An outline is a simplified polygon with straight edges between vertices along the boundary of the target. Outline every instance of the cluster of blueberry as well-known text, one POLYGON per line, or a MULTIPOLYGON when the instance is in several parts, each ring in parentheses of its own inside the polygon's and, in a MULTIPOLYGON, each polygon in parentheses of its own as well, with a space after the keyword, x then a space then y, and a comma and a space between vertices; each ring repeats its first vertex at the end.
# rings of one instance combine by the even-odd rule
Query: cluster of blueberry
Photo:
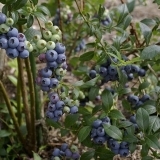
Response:
POLYGON ((55 149, 53 150, 51 160, 62 160, 60 159, 65 157, 65 159, 79 160, 80 156, 77 146, 73 145, 72 144, 70 148, 69 145, 67 143, 63 143, 60 148, 61 149, 57 148, 53 148, 55 149))
POLYGON ((56 13, 52 22, 53 22, 53 24, 58 26, 60 21, 60 16, 61 18, 61 20, 65 23, 67 24, 72 20, 73 16, 72 12, 69 6, 67 4, 66 6, 62 6, 61 8, 56 10, 56 13))
POLYGON ((11 26, 15 23, 14 22, 12 18, 7 18, 5 14, 1 13, 0 14, 0 48, 5 49, 6 51, 7 56, 11 58, 15 58, 18 57, 23 58, 27 58, 29 56, 29 52, 31 52, 33 48, 31 44, 27 41, 26 40, 25 35, 23 33, 19 33, 17 29, 11 26))
POLYGON ((143 95, 141 98, 137 96, 132 94, 132 95, 127 96, 127 100, 129 101, 133 108, 133 109, 137 109, 145 103, 146 101, 151 100, 151 97, 147 94, 143 95))
POLYGON ((109 10, 107 9, 106 8, 101 19, 101 23, 105 26, 109 25, 112 21, 109 15, 109 10))
POLYGON ((50 93, 49 94, 49 98, 50 102, 48 103, 48 107, 46 113, 46 117, 51 119, 52 120, 56 122, 60 119, 64 112, 65 113, 76 114, 78 112, 78 108, 75 102, 74 103, 70 102, 72 101, 68 99, 70 98, 66 97, 63 101, 63 98, 61 101, 59 95, 56 93, 52 92, 50 93))
POLYGON ((129 145, 128 143, 123 141, 120 143, 116 140, 112 138, 108 135, 106 133, 104 129, 103 124, 109 124, 109 125, 111 124, 110 119, 109 117, 103 117, 105 118, 98 119, 93 122, 92 127, 93 127, 91 131, 91 138, 95 144, 104 144, 106 141, 108 146, 111 150, 111 151, 117 155, 117 154, 121 154, 119 155, 125 157, 129 154, 129 145))
POLYGON ((82 50, 86 49, 86 43, 85 39, 82 39, 78 45, 76 46, 75 51, 76 52, 78 52, 82 50))
POLYGON ((132 123, 135 128, 135 130, 138 130, 138 126, 136 122, 136 115, 132 115, 129 120, 131 121, 129 122, 133 122, 132 123))
MULTIPOLYGON (((90 70, 89 75, 91 79, 95 78, 98 73, 102 78, 102 84, 105 83, 109 82, 110 81, 115 81, 119 79, 117 68, 115 66, 111 65, 112 61, 114 61, 116 63, 119 61, 115 58, 111 58, 113 59, 108 58, 105 63, 101 64, 99 68, 100 69, 95 70, 95 69, 90 70)), ((134 74, 138 74, 137 75, 142 77, 145 76, 146 72, 145 70, 136 65, 128 65, 121 67, 121 70, 124 76, 128 78, 129 81, 133 79, 134 78, 134 74)))

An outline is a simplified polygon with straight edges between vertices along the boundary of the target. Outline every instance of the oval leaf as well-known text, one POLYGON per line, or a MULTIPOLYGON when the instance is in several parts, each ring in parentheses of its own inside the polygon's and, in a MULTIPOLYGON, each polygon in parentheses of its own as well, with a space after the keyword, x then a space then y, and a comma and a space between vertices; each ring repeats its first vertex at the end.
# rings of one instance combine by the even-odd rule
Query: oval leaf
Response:
POLYGON ((90 134, 91 128, 90 126, 86 126, 84 127, 80 130, 78 134, 78 138, 80 142, 84 141, 89 134, 90 134))
POLYGON ((88 61, 92 59, 94 56, 94 52, 92 51, 88 51, 90 52, 87 52, 80 56, 79 60, 85 62, 83 61, 88 61))

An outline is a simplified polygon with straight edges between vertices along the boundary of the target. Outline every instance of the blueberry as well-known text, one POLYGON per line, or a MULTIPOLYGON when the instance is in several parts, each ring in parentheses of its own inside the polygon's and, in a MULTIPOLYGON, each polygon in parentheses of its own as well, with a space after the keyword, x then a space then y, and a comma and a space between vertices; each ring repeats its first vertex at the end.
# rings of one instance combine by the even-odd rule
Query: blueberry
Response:
POLYGON ((56 148, 55 147, 52 153, 53 156, 60 156, 60 149, 56 148))
POLYGON ((56 78, 51 78, 50 81, 50 86, 48 87, 52 88, 56 88, 58 86, 59 82, 56 78))
POLYGON ((98 136, 97 135, 97 129, 93 128, 92 127, 91 134, 91 138, 98 136))
POLYGON ((114 75, 109 75, 110 79, 110 81, 115 81, 119 79, 118 74, 118 73, 114 75))
POLYGON ((97 128, 101 126, 102 125, 102 121, 98 119, 94 121, 92 125, 94 128, 97 128))
POLYGON ((76 106, 74 106, 70 108, 70 113, 72 114, 76 114, 78 111, 78 107, 76 106))
POLYGON ((137 104, 136 103, 135 107, 138 108, 143 105, 143 102, 139 100, 137 104))
POLYGON ((70 149, 66 149, 65 152, 66 158, 71 158, 72 154, 71 150, 70 149))
POLYGON ((110 80, 110 75, 108 75, 104 77, 103 82, 106 83, 110 81, 111 79, 110 80))
POLYGON ((39 71, 40 76, 47 78, 51 77, 52 73, 52 71, 46 67, 40 70, 39 71))
POLYGON ((144 77, 146 75, 146 71, 143 69, 141 69, 138 71, 138 75, 142 77, 144 77))
POLYGON ((140 69, 139 66, 135 65, 131 65, 131 72, 134 73, 138 73, 140 69))
POLYGON ((121 157, 124 157, 128 156, 129 152, 129 149, 119 149, 119 153, 121 157))
POLYGON ((102 20, 102 24, 106 26, 110 24, 110 22, 106 20, 102 20))
POLYGON ((78 160, 80 158, 80 154, 78 153, 73 153, 72 155, 72 159, 74 160, 78 160))
POLYGON ((106 139, 103 135, 102 137, 96 137, 93 139, 96 144, 101 144, 105 143, 106 139))
POLYGON ((45 92, 47 92, 51 89, 47 86, 41 86, 41 90, 45 92))
POLYGON ((108 58, 105 63, 101 64, 101 66, 105 67, 109 67, 111 63, 111 60, 112 59, 108 58))
POLYGON ((123 141, 123 142, 120 143, 120 148, 123 149, 129 148, 129 146, 128 142, 123 141))
POLYGON ((26 44, 23 42, 19 42, 19 45, 17 46, 17 50, 21 52, 24 51, 25 47, 26 49, 26 44))
POLYGON ((19 53, 17 49, 7 48, 6 51, 6 55, 7 53, 8 57, 13 58, 15 58, 19 56, 19 53))
POLYGON ((60 108, 60 110, 64 108, 65 104, 63 101, 58 101, 55 105, 57 110, 59 110, 60 108))
POLYGON ((107 68, 103 67, 100 67, 99 72, 100 75, 104 77, 106 76, 108 72, 107 73, 107 68))
POLYGON ((63 113, 62 114, 62 110, 55 110, 54 112, 54 116, 57 117, 61 117, 63 113))
POLYGON ((66 61, 66 56, 63 54, 59 54, 56 61, 58 64, 61 64, 66 61))
POLYGON ((102 124, 110 124, 110 118, 109 117, 105 117, 100 120, 102 120, 102 124))
POLYGON ((21 58, 25 58, 29 57, 29 51, 25 49, 23 51, 19 53, 19 57, 21 58))
POLYGON ((43 53, 38 56, 39 61, 44 62, 46 62, 46 57, 45 56, 47 55, 43 53))
POLYGON ((134 79, 134 77, 133 73, 129 73, 128 76, 128 80, 130 81, 134 79))
POLYGON ((5 14, 1 13, 0 14, 0 24, 2 24, 6 22, 6 18, 7 18, 5 14))
POLYGON ((51 121, 58 122, 60 118, 60 117, 55 117, 50 119, 53 120, 51 121))
POLYGON ((47 62, 47 67, 52 69, 56 69, 58 66, 57 62, 55 61, 51 62, 47 62))
POLYGON ((13 28, 7 32, 7 36, 10 37, 17 37, 18 36, 18 32, 17 28, 13 28))
POLYGON ((0 41, 0 48, 5 49, 9 48, 8 47, 8 40, 5 38, 1 38, 0 41))
POLYGON ((115 149, 119 149, 120 147, 120 143, 119 143, 115 140, 113 140, 110 144, 110 148, 115 149))
POLYGON ((46 111, 46 114, 45 114, 47 118, 51 118, 50 119, 54 118, 54 113, 50 111, 46 111))
POLYGON ((124 67, 124 71, 125 70, 127 74, 131 73, 132 66, 131 65, 127 65, 124 67))
POLYGON ((52 103, 57 103, 59 101, 59 97, 57 93, 53 93, 53 92, 49 94, 49 98, 52 103))
POLYGON ((48 104, 48 110, 52 112, 56 110, 56 107, 54 103, 50 102, 48 104))
POLYGON ((117 71, 116 67, 112 66, 110 66, 109 65, 108 70, 109 75, 117 75, 118 72, 117 71))
POLYGON ((42 78, 41 81, 41 86, 44 86, 45 87, 50 85, 50 78, 42 78))
POLYGON ((47 50, 46 55, 46 59, 48 62, 52 62, 56 60, 58 56, 57 52, 54 50, 47 50))
POLYGON ((54 49, 58 54, 61 54, 65 53, 66 48, 65 47, 62 43, 56 43, 56 45, 54 49))
POLYGON ((17 37, 20 42, 24 42, 26 39, 25 35, 22 33, 18 33, 17 37))
POLYGON ((130 118, 130 122, 134 123, 135 125, 136 123, 136 116, 134 115, 133 114, 130 118))
POLYGON ((113 89, 109 87, 104 88, 109 91, 109 93, 110 91, 113 96, 115 93, 114 89, 113 89))
POLYGON ((111 147, 111 151, 116 155, 119 154, 119 149, 112 149, 111 147))
POLYGON ((68 66, 66 62, 63 62, 61 65, 61 66, 63 69, 67 69, 68 66))
POLYGON ((61 146, 61 150, 65 152, 66 149, 68 149, 68 144, 67 143, 63 143, 61 146))
POLYGON ((92 77, 92 79, 96 77, 97 72, 94 70, 90 70, 89 75, 91 79, 92 77))
POLYGON ((148 94, 146 94, 144 95, 140 98, 140 101, 145 102, 152 99, 151 98, 148 94))
POLYGON ((15 48, 19 45, 19 41, 18 38, 14 37, 10 37, 8 41, 8 46, 11 48, 15 48))
POLYGON ((134 95, 129 95, 127 98, 129 102, 133 105, 136 105, 139 101, 139 97, 134 95))
POLYGON ((105 135, 105 131, 103 127, 98 127, 96 131, 96 132, 98 136, 104 136, 105 135))
POLYGON ((60 151, 60 156, 65 156, 65 152, 64 151, 60 151))

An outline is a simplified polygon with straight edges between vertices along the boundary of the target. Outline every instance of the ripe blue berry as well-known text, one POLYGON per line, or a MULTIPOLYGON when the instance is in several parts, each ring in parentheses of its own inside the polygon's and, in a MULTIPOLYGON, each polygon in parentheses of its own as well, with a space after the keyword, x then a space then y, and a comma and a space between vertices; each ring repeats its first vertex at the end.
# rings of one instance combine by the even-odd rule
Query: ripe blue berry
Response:
POLYGON ((108 70, 109 75, 113 75, 111 76, 116 75, 117 75, 118 72, 117 71, 116 67, 112 66, 110 66, 109 65, 108 70))
POLYGON ((48 108, 47 109, 52 112, 56 110, 56 107, 54 103, 50 102, 48 104, 48 108))
POLYGON ((53 156, 60 156, 60 149, 56 148, 54 148, 54 151, 52 153, 53 156))
POLYGON ((55 105, 57 110, 60 110, 64 108, 65 104, 63 101, 58 101, 55 105))
POLYGON ((146 71, 143 69, 141 69, 138 71, 138 75, 142 77, 144 77, 146 75, 146 71))
POLYGON ((90 70, 89 75, 91 79, 92 77, 92 79, 96 77, 97 72, 94 70, 90 70))
POLYGON ((0 24, 2 24, 6 22, 6 18, 7 18, 5 14, 1 13, 0 14, 0 24))
POLYGON ((59 54, 56 60, 57 63, 60 64, 61 64, 66 61, 66 56, 63 54, 59 54))
POLYGON ((59 97, 58 94, 53 92, 54 93, 50 93, 49 96, 49 98, 52 103, 57 103, 59 101, 59 97))
POLYGON ((72 114, 76 114, 78 111, 78 107, 76 106, 74 106, 70 108, 70 113, 72 114))
POLYGON ((133 114, 130 118, 130 122, 137 124, 136 123, 136 116, 134 115, 133 114))
POLYGON ((112 140, 114 141, 111 141, 110 146, 110 148, 115 149, 119 149, 120 147, 120 142, 119 144, 116 140, 112 140))
POLYGON ((78 153, 73 153, 72 155, 72 159, 74 160, 78 160, 80 158, 80 154, 78 153))
POLYGON ((94 121, 92 125, 94 128, 97 128, 101 126, 102 125, 102 121, 98 119, 94 121))
POLYGON ((128 142, 123 141, 123 142, 120 143, 120 148, 123 149, 129 148, 129 146, 128 142))
POLYGON ((11 48, 15 48, 19 45, 19 41, 18 38, 14 37, 10 37, 12 38, 9 38, 8 42, 8 46, 11 48))
POLYGON ((129 152, 129 149, 119 149, 119 153, 121 157, 124 157, 128 156, 129 152))
POLYGON ((134 73, 138 73, 140 69, 139 66, 135 65, 131 65, 131 72, 134 73))
POLYGON ((47 86, 41 86, 41 90, 45 92, 49 91, 51 89, 47 86))
POLYGON ((139 101, 139 97, 134 95, 129 95, 127 98, 129 102, 133 105, 136 105, 139 101))
POLYGON ((29 57, 29 51, 25 49, 23 51, 19 53, 19 57, 21 58, 25 58, 29 57))
POLYGON ((144 95, 140 98, 140 101, 145 102, 152 99, 151 98, 148 94, 146 94, 144 95))
POLYGON ((108 72, 107 73, 107 68, 103 67, 100 67, 99 72, 100 75, 104 77, 106 76, 108 72))
POLYGON ((55 110, 54 112, 54 116, 57 117, 61 117, 63 113, 62 114, 62 110, 55 110))
POLYGON ((58 86, 59 82, 56 78, 51 78, 50 81, 50 88, 56 88, 58 86))
POLYGON ((66 158, 71 158, 72 157, 72 153, 70 149, 66 149, 65 152, 66 158))
POLYGON ((54 113, 50 111, 46 111, 46 117, 51 119, 54 118, 54 113))
POLYGON ((101 144, 105 143, 106 139, 103 135, 102 137, 96 137, 93 139, 96 144, 101 144))
POLYGON ((68 144, 67 143, 63 143, 61 146, 61 150, 65 152, 66 149, 68 149, 68 144))
POLYGON ((9 48, 8 47, 8 40, 5 38, 0 38, 0 48, 5 49, 9 48))
POLYGON ((41 81, 41 86, 42 86, 46 87, 50 85, 50 78, 42 78, 41 81))
POLYGON ((7 48, 6 51, 6 55, 7 53, 8 57, 13 58, 15 58, 19 56, 19 53, 17 49, 7 48))
POLYGON ((96 131, 96 132, 98 136, 104 136, 105 135, 105 131, 103 127, 98 127, 96 131))
POLYGON ((110 118, 106 116, 107 117, 102 118, 101 121, 102 119, 102 124, 110 124, 110 118))
POLYGON ((17 37, 20 42, 24 42, 26 39, 25 35, 22 33, 18 33, 17 37))
POLYGON ((97 135, 97 129, 93 128, 92 127, 91 134, 91 138, 98 136, 97 135))
POLYGON ((47 50, 46 55, 46 59, 48 62, 52 62, 56 60, 58 56, 57 52, 54 50, 49 49, 51 50, 47 50))
POLYGON ((17 37, 18 36, 18 32, 17 28, 13 28, 11 29, 7 32, 7 36, 10 37, 17 37))
POLYGON ((40 70, 39 71, 40 76, 47 78, 51 77, 52 73, 52 71, 46 67, 40 70))
POLYGON ((64 45, 61 43, 56 43, 56 45, 54 49, 58 54, 64 54, 66 49, 64 45))
POLYGON ((51 62, 47 62, 47 67, 51 69, 56 69, 58 66, 57 62, 55 61, 51 62))
POLYGON ((19 42, 19 45, 17 46, 17 50, 21 52, 24 51, 25 47, 26 49, 26 44, 23 42, 19 42))

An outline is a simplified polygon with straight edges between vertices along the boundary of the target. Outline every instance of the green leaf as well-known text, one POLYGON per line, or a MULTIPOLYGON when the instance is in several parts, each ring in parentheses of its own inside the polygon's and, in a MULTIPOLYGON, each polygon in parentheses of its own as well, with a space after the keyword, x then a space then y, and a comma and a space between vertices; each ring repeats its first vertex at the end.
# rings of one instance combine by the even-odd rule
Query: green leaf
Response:
POLYGON ((119 128, 125 128, 131 126, 133 124, 129 121, 120 121, 118 125, 119 128))
POLYGON ((146 82, 141 83, 139 86, 139 90, 142 90, 148 87, 149 87, 150 83, 146 81, 146 82))
POLYGON ((132 16, 131 15, 127 15, 124 20, 123 24, 123 28, 124 30, 128 28, 127 27, 130 25, 132 18, 132 16))
POLYGON ((88 51, 90 52, 87 52, 83 54, 79 57, 79 60, 83 62, 85 61, 89 61, 93 58, 95 53, 92 51, 88 51))
POLYGON ((83 153, 81 156, 80 160, 89 160, 93 158, 95 153, 94 151, 90 151, 83 153))
POLYGON ((30 0, 32 1, 34 5, 37 5, 38 1, 39 0, 30 0))
POLYGON ((136 136, 130 134, 126 134, 128 135, 125 135, 123 140, 129 142, 130 143, 134 143, 138 141, 136 136))
POLYGON ((141 153, 142 157, 144 157, 148 155, 149 147, 145 142, 143 145, 142 143, 142 148, 141 153))
POLYGON ((118 128, 116 126, 103 124, 105 132, 111 137, 117 140, 122 140, 123 135, 122 134, 121 130, 118 128))
POLYGON ((102 102, 103 106, 102 104, 102 110, 103 108, 104 112, 108 113, 113 105, 113 98, 111 92, 107 90, 105 90, 102 92, 101 99, 102 97, 102 102))
POLYGON ((60 123, 54 121, 48 118, 47 117, 46 122, 49 126, 51 126, 55 128, 60 128, 61 127, 60 123))
POLYGON ((148 146, 156 149, 160 149, 160 145, 158 139, 155 135, 150 135, 146 137, 145 136, 145 140, 148 146))
POLYGON ((148 130, 149 134, 152 130, 155 132, 160 128, 160 118, 156 116, 150 116, 149 119, 149 132, 148 130))
POLYGON ((130 13, 134 10, 135 6, 135 4, 136 0, 131 0, 127 3, 126 3, 128 10, 130 13))
POLYGON ((140 28, 144 37, 145 41, 147 45, 149 44, 152 33, 152 30, 145 24, 140 22, 140 28))
POLYGON ((70 127, 75 124, 75 123, 78 119, 79 118, 79 114, 69 114, 71 115, 67 115, 67 116, 64 123, 65 127, 69 128, 70 127))
POLYGON ((98 94, 99 92, 99 87, 95 86, 91 88, 90 89, 89 94, 89 98, 90 100, 94 100, 98 94))
POLYGON ((141 59, 152 59, 157 56, 160 55, 160 46, 156 45, 153 45, 149 46, 143 49, 143 50, 140 56, 141 56, 141 59))
POLYGON ((98 159, 102 160, 106 160, 106 158, 109 160, 113 159, 114 155, 115 157, 114 153, 107 149, 103 147, 104 148, 100 147, 99 148, 95 150, 95 154, 99 157, 101 157, 98 159))
POLYGON ((84 141, 88 135, 89 135, 92 128, 90 127, 92 126, 86 126, 82 128, 81 128, 78 134, 78 138, 80 142, 84 141))
POLYGON ((154 160, 153 157, 147 156, 143 157, 142 156, 142 160, 154 160))
POLYGON ((141 20, 141 22, 148 26, 152 26, 156 25, 156 21, 154 19, 150 19, 146 18, 146 19, 141 20))
POLYGON ((40 12, 37 11, 32 14, 41 20, 45 22, 46 21, 46 17, 44 16, 45 15, 40 12))
POLYGON ((42 159, 37 153, 33 152, 33 154, 34 160, 42 160, 42 159))
POLYGON ((111 117, 113 119, 125 119, 125 118, 121 111, 114 109, 109 112, 109 117, 111 117))
POLYGON ((35 35, 41 35, 40 31, 36 30, 32 28, 28 28, 30 29, 27 29, 24 33, 28 41, 32 40, 35 35))
POLYGON ((17 78, 13 77, 15 76, 9 75, 8 76, 9 80, 16 86, 17 86, 17 78))
POLYGON ((40 5, 37 7, 37 11, 38 10, 49 16, 51 16, 51 14, 47 7, 43 6, 44 5, 40 5))
POLYGON ((149 113, 147 114, 152 114, 156 112, 156 107, 152 105, 146 105, 141 107, 143 108, 149 113))
POLYGON ((95 85, 99 78, 99 76, 95 77, 95 78, 88 81, 80 86, 80 88, 89 88, 95 85))
POLYGON ((34 20, 34 16, 30 14, 27 20, 27 28, 30 28, 33 24, 34 20))
POLYGON ((24 5, 25 7, 25 3, 26 4, 28 0, 17 0, 14 4, 13 2, 12 8, 13 10, 17 10, 23 7, 24 5))
POLYGON ((11 135, 11 133, 9 131, 5 130, 0 130, 0 138, 5 137, 7 137, 11 135))
POLYGON ((148 112, 144 109, 143 108, 139 108, 137 111, 136 116, 136 121, 139 128, 144 132, 148 129, 149 125, 149 116, 148 112))

